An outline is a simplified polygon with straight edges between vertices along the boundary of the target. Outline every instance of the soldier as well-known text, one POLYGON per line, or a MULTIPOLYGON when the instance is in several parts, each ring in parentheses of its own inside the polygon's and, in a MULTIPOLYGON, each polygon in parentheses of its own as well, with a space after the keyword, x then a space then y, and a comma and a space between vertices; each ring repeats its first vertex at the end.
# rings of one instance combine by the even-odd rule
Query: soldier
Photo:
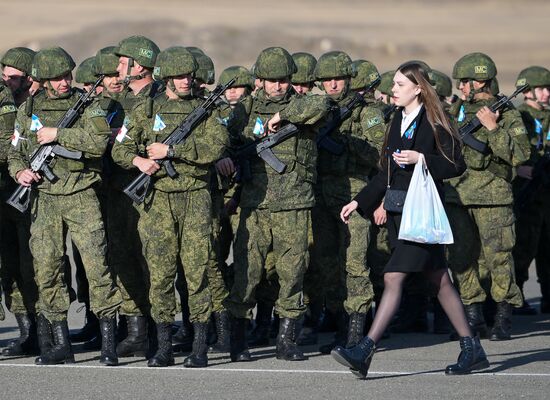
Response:
MULTIPOLYGON (((97 79, 97 77, 95 73, 96 69, 95 62, 95 57, 89 57, 80 63, 76 70, 75 77, 75 81, 83 85, 83 90, 87 92, 92 88, 97 79)), ((103 89, 103 86, 98 86, 95 91, 94 95, 100 94, 103 89)))
POLYGON ((176 311, 174 288, 177 259, 179 259, 184 269, 189 295, 190 318, 194 331, 193 352, 184 361, 184 367, 205 367, 207 363, 207 325, 211 312, 210 291, 208 287, 207 271, 211 258, 210 253, 212 248, 211 203, 209 188, 211 164, 220 157, 226 146, 227 134, 214 115, 201 123, 184 143, 169 146, 161 143, 202 101, 193 95, 193 76, 198 68, 197 62, 190 52, 182 47, 171 47, 159 53, 155 68, 155 76, 166 82, 166 92, 156 97, 149 112, 144 103, 136 106, 130 118, 128 128, 118 134, 113 149, 113 159, 126 169, 137 169, 148 174, 158 173, 153 177, 153 187, 142 204, 137 207, 140 213, 138 228, 149 270, 151 283, 150 291, 151 313, 157 328, 158 350, 148 363, 149 367, 163 367, 174 364, 171 327, 176 311), (159 165, 155 160, 170 158, 178 175, 172 179, 163 171, 158 171, 159 165), (149 158, 141 156, 145 150, 149 158))
POLYGON ((32 199, 30 248, 33 256, 39 293, 39 307, 38 328, 41 356, 35 360, 38 365, 75 362, 68 336, 67 314, 69 306, 66 284, 63 279, 63 254, 64 230, 68 231, 80 251, 90 284, 91 308, 100 319, 102 342, 100 363, 115 366, 118 362, 115 349, 114 334, 116 312, 120 304, 120 295, 110 275, 106 260, 106 238, 99 205, 94 188, 100 181, 100 159, 106 147, 110 131, 103 112, 95 102, 90 105, 72 127, 59 129, 55 126, 81 94, 71 88, 74 61, 63 49, 56 47, 38 51, 33 61, 33 74, 45 88, 21 106, 16 119, 13 147, 9 154, 9 172, 18 183, 25 186, 33 186, 32 199), (83 155, 79 160, 56 157, 56 162, 51 164, 52 173, 59 178, 51 183, 28 167, 29 156, 40 145, 54 142, 72 151, 82 151, 83 155))
POLYGON ((35 315, 37 311, 35 307, 38 295, 34 275, 33 263, 29 248, 30 228, 30 212, 21 213, 5 203, 8 197, 15 190, 17 186, 8 173, 7 160, 10 139, 13 133, 17 107, 28 97, 32 81, 29 75, 31 71, 32 62, 35 52, 27 48, 17 47, 7 51, 0 61, 3 79, 0 83, 0 132, 2 139, 2 143, 0 147, 0 185, 3 194, 0 208, 1 232, 0 251, 1 255, 0 270, 0 277, 5 290, 7 309, 14 314, 20 331, 19 338, 9 342, 7 347, 2 350, 3 356, 15 356, 36 354, 38 350, 35 315))
MULTIPOLYGON (((358 216, 352 219, 349 225, 343 225, 339 219, 340 210, 346 204, 367 184, 369 175, 376 171, 385 135, 385 127, 382 114, 378 108, 370 107, 359 104, 353 111, 351 116, 342 121, 329 136, 344 146, 344 151, 340 154, 334 153, 330 148, 320 147, 317 166, 318 178, 315 188, 316 204, 312 213, 314 241, 311 264, 311 268, 316 270, 323 284, 315 292, 325 294, 326 309, 336 315, 343 315, 333 343, 319 348, 323 354, 327 354, 337 345, 353 346, 361 339, 373 298, 373 290, 366 259, 366 247, 369 241, 369 221, 358 216), (343 306, 345 313, 341 311, 343 306)), ((327 96, 336 106, 341 107, 349 103, 357 95, 349 90, 351 78, 355 75, 351 60, 348 55, 340 51, 334 51, 321 55, 315 70, 316 79, 320 81, 327 96)))
MULTIPOLYGON (((251 360, 246 341, 246 327, 255 305, 255 290, 260 281, 268 253, 272 250, 276 271, 279 277, 280 289, 275 309, 281 318, 276 350, 277 359, 297 361, 306 358, 296 345, 296 322, 304 313, 305 307, 302 301, 302 283, 308 260, 308 235, 311 208, 314 202, 312 185, 315 179, 316 146, 314 141, 317 129, 327 112, 328 102, 320 96, 293 96, 290 78, 297 70, 293 59, 284 48, 272 47, 263 50, 258 56, 255 69, 256 76, 262 80, 263 86, 253 101, 252 110, 246 128, 232 141, 234 145, 249 143, 276 129, 282 121, 298 124, 300 132, 273 149, 275 155, 288 166, 282 174, 278 174, 260 159, 250 159, 251 179, 243 182, 240 221, 234 244, 234 283, 227 301, 227 307, 233 316, 231 344, 231 361, 247 361, 251 360)), ((234 167, 230 159, 224 159, 229 171, 233 173, 234 167)))
MULTIPOLYGON (((542 237, 550 237, 550 209, 548 205, 550 200, 550 182, 548 178, 549 166, 548 158, 550 153, 549 139, 550 112, 547 108, 550 92, 550 71, 543 67, 533 66, 527 68, 520 72, 516 81, 516 87, 527 84, 528 88, 523 92, 525 101, 517 108, 521 114, 531 144, 532 156, 530 160, 517 168, 517 177, 513 183, 517 215, 516 229, 517 235, 517 240, 513 251, 516 281, 523 294, 523 285, 528 279, 528 269, 535 256, 537 275, 541 288, 542 297, 540 305, 541 312, 550 312, 550 270, 548 266, 549 258, 537 256, 546 245, 542 237)), ((537 311, 524 300, 522 307, 515 310, 518 314, 535 315, 537 311)))
POLYGON ((297 95, 303 95, 310 92, 313 88, 315 83, 314 69, 317 61, 313 55, 305 52, 292 53, 292 57, 297 68, 297 72, 291 76, 291 81, 292 87, 297 95))
MULTIPOLYGON (((137 171, 127 169, 113 163, 107 163, 112 166, 108 182, 107 227, 109 239, 109 258, 121 289, 121 293, 123 301, 120 311, 121 316, 125 316, 128 333, 127 337, 118 344, 117 351, 120 357, 144 356, 148 349, 148 326, 147 321, 150 316, 150 304, 148 298, 148 272, 145 260, 142 256, 142 244, 137 231, 139 214, 128 197, 123 193, 123 189, 135 178, 137 171)), ((109 73, 106 81, 113 84, 113 89, 118 90, 114 77, 118 73, 117 81, 123 84, 124 90, 118 94, 108 94, 117 101, 115 116, 110 110, 111 127, 116 134, 123 133, 128 129, 130 122, 130 111, 139 104, 143 106, 148 114, 152 112, 152 100, 160 91, 160 84, 152 79, 156 59, 160 51, 154 42, 143 36, 131 36, 120 41, 113 51, 118 58, 117 68, 113 71, 110 50, 100 51, 96 56, 98 67, 109 73)), ((111 100, 102 100, 103 105, 111 100)), ((124 318, 120 323, 124 326, 124 318)))
POLYGON ((497 74, 496 66, 490 57, 482 53, 470 53, 457 60, 453 70, 453 76, 463 97, 460 101, 456 119, 460 128, 477 116, 482 125, 474 134, 476 139, 486 144, 489 151, 482 152, 465 145, 462 152, 468 169, 462 176, 449 181, 450 186, 446 192, 447 211, 454 234, 454 244, 449 246, 449 263, 465 307, 469 323, 473 331, 486 335, 486 325, 482 312, 482 305, 488 295, 481 284, 478 269, 481 261, 490 273, 490 295, 498 304, 490 340, 510 340, 511 320, 511 307, 521 307, 523 301, 521 292, 515 282, 512 249, 515 242, 512 187, 513 168, 529 159, 530 149, 525 128, 518 111, 507 107, 495 114, 488 107, 496 101, 491 91, 491 81, 497 74))

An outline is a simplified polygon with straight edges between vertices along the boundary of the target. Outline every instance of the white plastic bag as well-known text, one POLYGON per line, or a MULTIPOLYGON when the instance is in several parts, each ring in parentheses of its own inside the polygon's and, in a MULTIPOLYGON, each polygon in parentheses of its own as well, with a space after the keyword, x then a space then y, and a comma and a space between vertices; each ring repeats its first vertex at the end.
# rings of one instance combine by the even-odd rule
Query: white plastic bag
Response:
POLYGON ((424 156, 420 153, 420 157, 415 167, 403 208, 402 216, 398 238, 401 239, 420 243, 435 244, 452 244, 454 241, 450 225, 435 184, 427 168, 424 156))

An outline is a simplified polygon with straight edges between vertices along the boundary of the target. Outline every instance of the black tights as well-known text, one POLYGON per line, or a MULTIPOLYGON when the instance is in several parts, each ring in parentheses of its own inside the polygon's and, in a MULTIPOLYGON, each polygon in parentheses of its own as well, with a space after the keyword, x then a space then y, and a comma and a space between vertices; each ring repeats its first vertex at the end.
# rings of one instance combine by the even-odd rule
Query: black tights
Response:
MULTIPOLYGON (((448 273, 446 269, 438 269, 430 271, 424 273, 430 281, 438 290, 437 296, 439 301, 456 331, 461 337, 473 335, 467 321, 464 311, 462 303, 456 290, 452 284, 448 273)), ((375 343, 379 341, 394 315, 397 311, 400 305, 404 281, 407 277, 407 273, 399 272, 389 272, 384 274, 384 291, 380 303, 377 307, 375 318, 369 331, 368 335, 375 343)))

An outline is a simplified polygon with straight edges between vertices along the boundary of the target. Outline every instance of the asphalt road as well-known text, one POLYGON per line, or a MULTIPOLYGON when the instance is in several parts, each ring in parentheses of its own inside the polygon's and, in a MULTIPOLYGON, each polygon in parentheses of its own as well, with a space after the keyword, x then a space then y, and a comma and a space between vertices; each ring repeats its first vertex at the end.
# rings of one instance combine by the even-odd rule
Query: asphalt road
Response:
MULTIPOLYGON (((84 352, 79 344, 74 346, 77 363, 69 366, 35 366, 32 358, 0 358, 0 399, 99 399, 167 399, 171 398, 222 399, 474 399, 550 399, 550 314, 530 317, 514 316, 513 340, 502 342, 482 341, 491 361, 491 367, 483 372, 467 376, 449 377, 444 375, 444 366, 454 362, 458 354, 458 343, 447 341, 447 335, 421 334, 395 334, 380 343, 367 380, 359 380, 328 356, 319 355, 317 346, 305 347, 310 360, 293 363, 274 359, 274 346, 253 349, 254 361, 249 363, 231 363, 227 355, 212 356, 206 369, 187 369, 182 367, 184 354, 176 354, 176 366, 162 369, 147 368, 143 359, 122 359, 119 367, 103 367, 98 364, 98 353, 84 352)), ((14 319, 10 316, 0 324, 0 348, 17 333, 14 319)), ((532 278, 526 285, 526 295, 532 304, 538 307, 539 293, 538 285, 532 278)), ((73 305, 70 315, 70 325, 74 330, 81 325, 84 313, 76 313, 77 305, 73 305)), ((330 334, 324 334, 321 342, 329 342, 330 334)))

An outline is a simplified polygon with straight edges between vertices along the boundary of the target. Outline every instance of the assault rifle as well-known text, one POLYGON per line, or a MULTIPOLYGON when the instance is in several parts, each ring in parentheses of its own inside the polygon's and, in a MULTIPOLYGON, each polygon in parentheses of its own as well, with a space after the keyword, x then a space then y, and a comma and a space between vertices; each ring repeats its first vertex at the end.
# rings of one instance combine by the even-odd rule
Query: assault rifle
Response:
MULTIPOLYGON (((459 133, 465 145, 486 156, 491 154, 491 150, 487 145, 487 144, 475 138, 472 134, 479 129, 482 125, 479 119, 476 117, 459 129, 459 133)), ((502 96, 488 108, 494 113, 504 106, 513 98, 528 88, 527 84, 518 88, 509 96, 502 96)))
MULTIPOLYGON (((357 93, 352 100, 342 107, 338 108, 337 115, 326 125, 320 129, 316 140, 318 147, 324 148, 326 150, 335 155, 340 155, 344 150, 344 145, 333 140, 329 135, 340 126, 340 124, 352 114, 353 110, 357 105, 364 104, 365 101, 363 96, 357 93)), ((381 78, 378 78, 366 87, 365 92, 369 92, 379 84, 381 78)))
POLYGON ((238 149, 232 158, 239 167, 239 175, 236 179, 237 181, 242 180, 247 181, 251 179, 250 162, 250 158, 257 156, 264 160, 273 170, 280 174, 284 173, 287 166, 273 153, 272 149, 298 133, 299 129, 296 125, 289 123, 278 130, 274 133, 266 136, 261 139, 245 145, 238 149))
MULTIPOLYGON (((52 172, 50 166, 55 156, 69 159, 78 160, 82 157, 82 151, 71 151, 54 142, 39 146, 31 155, 30 160, 30 169, 35 173, 42 173, 47 180, 53 183, 59 178, 52 172)), ((57 128, 68 128, 72 126, 85 109, 91 102, 91 97, 103 79, 104 75, 100 75, 97 80, 89 91, 82 93, 77 101, 65 114, 61 120, 57 125, 57 128)), ((27 186, 19 185, 6 202, 21 212, 25 212, 29 207, 31 186, 27 186)))
MULTIPOLYGON (((194 129, 208 117, 210 113, 210 109, 214 107, 218 98, 223 95, 226 90, 235 82, 235 77, 224 85, 218 85, 204 101, 201 105, 194 109, 184 120, 162 143, 168 145, 175 145, 183 143, 190 136, 194 129)), ((143 172, 138 176, 124 189, 124 193, 130 197, 136 204, 142 203, 147 195, 152 178, 152 176, 143 172)), ((168 175, 173 179, 177 178, 177 173, 170 159, 158 159, 154 161, 165 169, 168 175)))

